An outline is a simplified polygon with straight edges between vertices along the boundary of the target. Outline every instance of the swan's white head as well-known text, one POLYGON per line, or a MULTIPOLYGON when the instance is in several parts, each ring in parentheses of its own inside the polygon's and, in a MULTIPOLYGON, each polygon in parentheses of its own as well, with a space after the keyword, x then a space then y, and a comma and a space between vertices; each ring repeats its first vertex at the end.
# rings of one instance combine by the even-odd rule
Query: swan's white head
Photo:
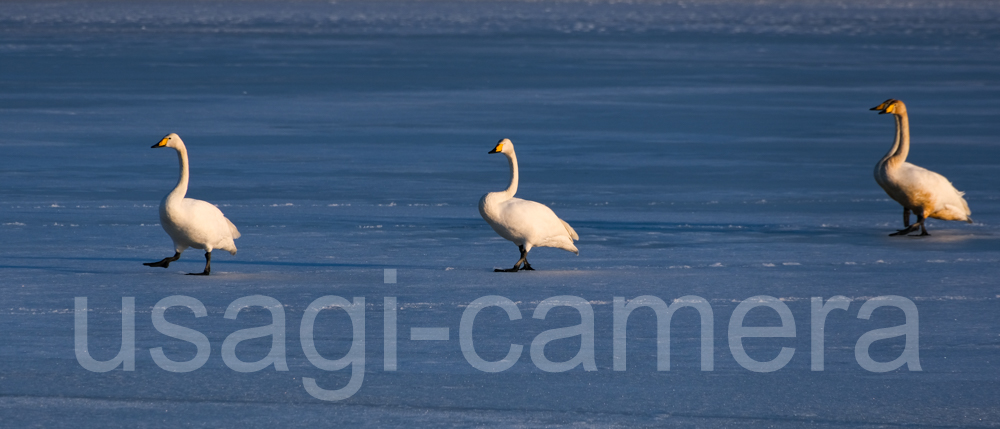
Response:
POLYGON ((906 109, 905 105, 902 101, 894 99, 889 99, 877 106, 870 109, 870 110, 875 111, 879 111, 879 114, 890 114, 901 115, 906 113, 906 109))
POLYGON ((496 145, 494 149, 489 152, 489 154, 498 153, 503 153, 509 155, 514 151, 512 142, 508 139, 504 138, 499 141, 496 145))
POLYGON ((150 147, 152 148, 167 147, 171 148, 178 149, 183 146, 183 142, 180 138, 176 133, 170 133, 161 139, 158 143, 150 147))

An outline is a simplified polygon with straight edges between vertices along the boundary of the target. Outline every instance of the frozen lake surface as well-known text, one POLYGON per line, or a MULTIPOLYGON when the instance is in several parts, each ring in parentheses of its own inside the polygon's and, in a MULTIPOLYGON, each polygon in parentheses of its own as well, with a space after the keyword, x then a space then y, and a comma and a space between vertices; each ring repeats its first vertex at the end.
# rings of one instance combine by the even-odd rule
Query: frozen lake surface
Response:
MULTIPOLYGON (((0 408, 2 427, 165 427, 392 426, 963 427, 1000 427, 1000 162, 1000 3, 927 1, 582 3, 458 2, 78 2, 0 2, 0 408), (867 110, 891 96, 908 103, 913 139, 909 161, 943 174, 966 194, 976 224, 929 220, 930 237, 887 237, 901 224, 900 209, 873 181, 872 168, 892 144, 893 120, 867 110), (140 265, 172 254, 172 244, 160 226, 156 206, 176 182, 177 160, 172 151, 148 149, 169 131, 180 134, 191 153, 191 197, 216 203, 243 233, 236 257, 216 251, 210 278, 183 276, 203 269, 202 251, 190 250, 167 270, 140 265), (507 162, 487 152, 504 136, 516 144, 521 171, 519 197, 546 203, 578 231, 580 256, 544 247, 531 251, 535 272, 493 273, 517 260, 517 247, 497 236, 477 213, 479 197, 507 186, 507 162), (348 400, 324 403, 304 391, 302 377, 311 377, 330 390, 345 385, 351 370, 322 371, 306 360, 298 326, 310 301, 325 295, 367 299, 364 386, 348 400), (657 371, 654 313, 639 309, 629 321, 628 371, 612 371, 612 300, 645 295, 670 301, 689 294, 705 298, 714 312, 714 371, 700 371, 700 321, 692 309, 673 316, 671 371, 657 371), (543 372, 529 358, 529 345, 539 332, 580 323, 576 310, 558 306, 543 321, 530 316, 540 301, 563 294, 584 298, 594 309, 596 371, 543 372), (235 372, 222 361, 222 342, 235 330, 270 324, 269 311, 247 308, 236 321, 222 318, 231 301, 264 294, 284 304, 288 371, 235 372), (855 360, 855 343, 868 330, 904 324, 903 311, 880 308, 869 321, 856 318, 862 302, 884 294, 907 297, 919 308, 919 371, 868 372, 855 360), (796 349, 787 367, 759 374, 740 367, 729 348, 727 328, 737 303, 759 294, 780 298, 795 316, 795 338, 744 339, 750 357, 772 360, 783 346, 796 349), (150 320, 154 303, 173 294, 191 296, 205 304, 208 316, 196 319, 188 309, 168 309, 167 320, 203 332, 212 351, 203 368, 182 375, 158 368, 148 350, 159 346, 177 362, 194 358, 195 346, 159 333, 150 320), (136 370, 92 373, 74 355, 74 297, 88 297, 91 355, 110 360, 121 346, 121 297, 136 299, 136 370), (498 307, 480 312, 473 338, 483 359, 500 360, 511 343, 525 345, 518 363, 502 373, 482 373, 469 365, 458 344, 459 323, 468 303, 487 294, 510 298, 524 317, 511 322, 498 307), (833 311, 826 321, 825 371, 811 371, 810 297, 853 299, 848 311, 833 311), (383 296, 398 299, 398 370, 383 369, 383 296), (449 341, 410 341, 410 327, 449 327, 449 341), (397 269, 397 283, 384 283, 384 269, 397 269)), ((317 318, 317 348, 330 359, 349 349, 352 327, 344 311, 327 311, 317 318)), ((570 360, 582 344, 576 337, 552 342, 544 350, 552 361, 570 360)), ((244 362, 264 358, 272 342, 263 338, 242 343, 236 352, 244 362)), ((892 361, 905 347, 902 336, 873 344, 872 358, 892 361)), ((777 326, 776 312, 754 309, 746 325, 777 326)))

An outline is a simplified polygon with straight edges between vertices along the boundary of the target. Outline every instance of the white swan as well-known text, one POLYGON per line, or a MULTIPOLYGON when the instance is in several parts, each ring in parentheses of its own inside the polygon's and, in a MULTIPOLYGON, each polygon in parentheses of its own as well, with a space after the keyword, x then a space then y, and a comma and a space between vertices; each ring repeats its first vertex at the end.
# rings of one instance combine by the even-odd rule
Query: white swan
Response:
POLYGON ((502 237, 517 244, 520 250, 520 258, 511 269, 496 269, 495 272, 516 272, 520 269, 533 270, 526 258, 529 251, 534 247, 553 247, 580 254, 572 241, 580 238, 570 225, 556 216, 550 208, 537 202, 514 198, 518 185, 518 165, 513 145, 509 139, 501 139, 490 153, 501 153, 507 157, 511 170, 511 180, 507 189, 500 192, 492 192, 483 196, 479 203, 479 210, 484 220, 502 237))
POLYGON ((233 239, 240 238, 240 233, 232 222, 227 219, 217 207, 205 201, 185 198, 189 181, 189 169, 187 151, 183 142, 177 134, 170 133, 151 148, 168 147, 177 150, 180 166, 180 178, 175 188, 162 199, 159 209, 159 215, 162 227, 172 239, 175 247, 175 255, 157 262, 143 263, 148 266, 167 268, 170 263, 179 259, 181 253, 189 247, 205 250, 206 264, 203 273, 188 273, 192 275, 210 275, 211 252, 215 249, 223 249, 234 255, 238 252, 233 239))
POLYGON ((964 193, 959 191, 942 175, 906 162, 910 144, 908 117, 905 105, 902 101, 890 99, 869 110, 878 110, 880 114, 894 114, 896 122, 896 137, 892 148, 876 165, 874 172, 875 179, 888 195, 903 206, 904 228, 889 236, 906 235, 919 229, 922 235, 929 235, 926 230, 925 222, 928 217, 946 220, 973 222, 970 217, 971 213, 967 203, 963 197, 964 193), (917 222, 911 226, 909 222, 911 210, 917 214, 917 222))

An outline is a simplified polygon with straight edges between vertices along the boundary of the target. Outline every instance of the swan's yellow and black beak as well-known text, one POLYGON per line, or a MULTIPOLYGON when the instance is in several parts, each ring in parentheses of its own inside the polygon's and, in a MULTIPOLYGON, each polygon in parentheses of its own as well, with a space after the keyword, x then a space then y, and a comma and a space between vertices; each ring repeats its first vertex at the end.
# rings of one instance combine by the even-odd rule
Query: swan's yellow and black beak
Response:
POLYGON ((870 109, 870 110, 874 111, 878 110, 880 114, 894 113, 895 109, 895 99, 889 99, 877 106, 870 109))
POLYGON ((164 138, 160 140, 157 144, 154 144, 151 148, 165 147, 169 139, 169 137, 164 137, 164 138))
POLYGON ((490 154, 503 152, 502 151, 504 143, 503 142, 499 142, 494 149, 487 153, 490 154))

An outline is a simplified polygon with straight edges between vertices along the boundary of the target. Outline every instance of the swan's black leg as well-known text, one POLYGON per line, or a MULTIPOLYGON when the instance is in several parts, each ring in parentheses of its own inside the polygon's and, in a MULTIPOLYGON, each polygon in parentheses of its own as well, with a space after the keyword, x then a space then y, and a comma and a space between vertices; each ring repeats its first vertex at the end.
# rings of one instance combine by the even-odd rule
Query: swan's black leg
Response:
POLYGON ((527 260, 526 258, 528 252, 524 250, 524 246, 519 246, 522 252, 523 257, 522 258, 524 262, 523 267, 520 269, 525 270, 534 270, 530 265, 527 260))
POLYGON ((201 273, 187 273, 187 275, 203 275, 207 276, 210 275, 211 252, 206 252, 205 255, 206 261, 206 265, 204 271, 201 273))
POLYGON ((895 233, 890 234, 890 236, 904 236, 909 234, 918 230, 922 230, 921 236, 930 235, 930 234, 926 232, 925 223, 926 218, 921 215, 917 215, 918 219, 916 223, 913 224, 902 230, 899 230, 895 233))
POLYGON ((925 225, 925 223, 926 217, 919 215, 918 216, 918 222, 917 222, 920 226, 922 231, 920 235, 921 236, 927 236, 931 235, 927 232, 925 225))
MULTIPOLYGON (((521 252, 521 256, 520 258, 511 269, 495 269, 494 272, 518 272, 523 262, 526 266, 526 257, 527 253, 522 246, 518 246, 521 252)), ((532 270, 529 265, 527 269, 532 270)))
POLYGON ((519 246, 519 250, 521 251, 521 260, 523 261, 523 265, 520 270, 534 270, 530 265, 527 260, 527 256, 528 252, 523 246, 519 246))
POLYGON ((181 254, 180 252, 176 252, 172 257, 168 257, 156 262, 144 263, 142 265, 153 267, 160 267, 167 268, 171 262, 178 260, 181 254))
POLYGON ((921 228, 922 228, 923 219, 922 215, 918 214, 918 219, 917 223, 911 225, 909 222, 911 211, 909 208, 904 208, 904 214, 903 212, 904 222, 904 229, 899 230, 895 233, 890 234, 890 236, 904 236, 921 228))

